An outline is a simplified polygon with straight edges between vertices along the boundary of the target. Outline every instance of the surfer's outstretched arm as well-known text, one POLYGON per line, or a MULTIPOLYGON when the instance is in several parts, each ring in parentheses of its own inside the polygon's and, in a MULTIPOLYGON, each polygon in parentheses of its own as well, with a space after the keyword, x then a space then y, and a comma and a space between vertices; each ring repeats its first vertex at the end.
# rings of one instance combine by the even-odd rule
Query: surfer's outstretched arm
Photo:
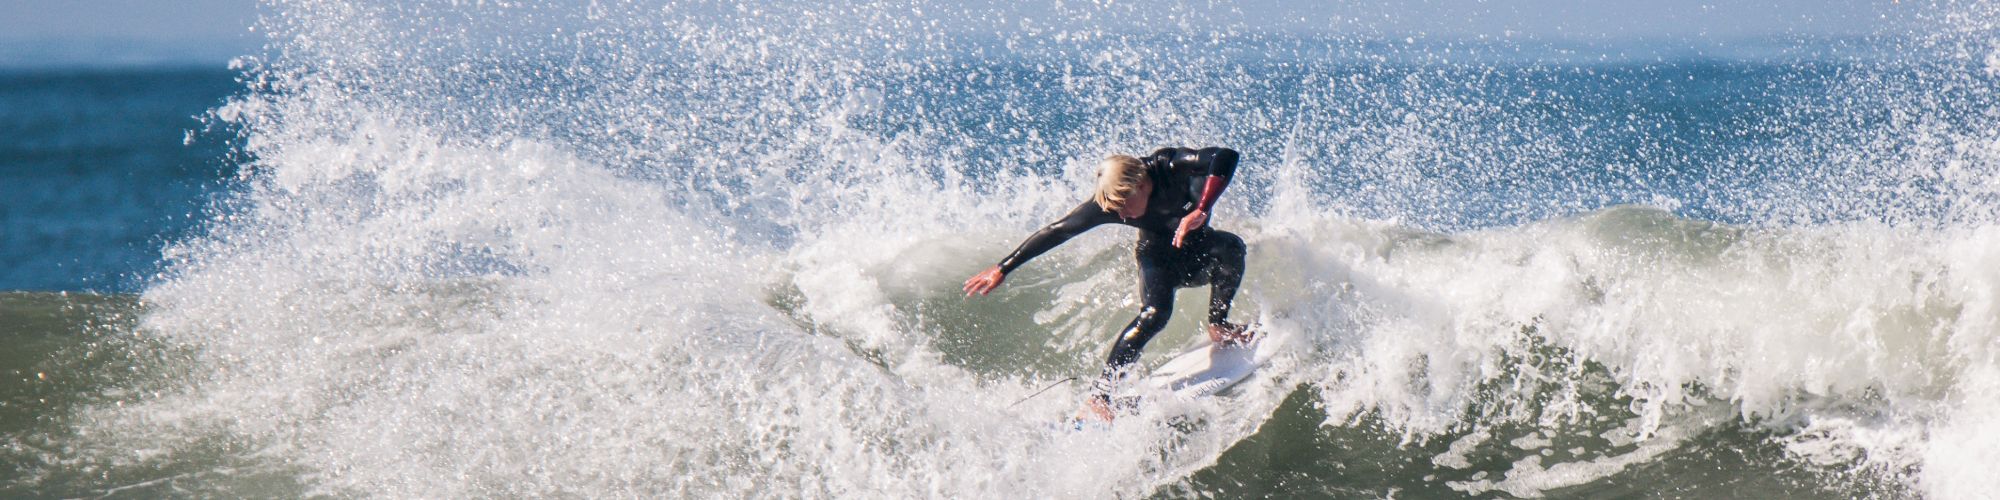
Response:
POLYGON ((1116 214, 1105 210, 1093 201, 1085 201, 1061 219, 1044 227, 1031 235, 1011 254, 996 265, 974 276, 965 283, 964 290, 968 295, 984 295, 1000 285, 1006 275, 1027 261, 1038 256, 1080 234, 1099 225, 1119 220, 1116 214))

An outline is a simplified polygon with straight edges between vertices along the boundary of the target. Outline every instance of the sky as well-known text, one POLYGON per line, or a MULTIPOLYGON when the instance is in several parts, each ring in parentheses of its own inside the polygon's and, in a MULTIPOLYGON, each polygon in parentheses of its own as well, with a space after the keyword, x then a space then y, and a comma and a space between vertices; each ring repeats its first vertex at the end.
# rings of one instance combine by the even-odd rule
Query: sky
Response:
POLYGON ((10 39, 39 38, 95 39, 128 38, 151 40, 201 39, 222 39, 246 34, 256 15, 256 0, 0 0, 0 35, 10 39))
MULTIPOLYGON (((1090 4, 1142 5, 1120 11, 1150 12, 1146 5, 1196 5, 1195 11, 1231 10, 1239 22, 1296 32, 1326 31, 1386 36, 1482 37, 1605 40, 1657 39, 1720 40, 1774 36, 1854 35, 1890 30, 1927 4, 1922 0, 1249 0, 1234 2, 1207 0, 967 0, 1030 16, 1090 4)), ((261 46, 263 38, 250 30, 260 12, 256 0, 0 0, 0 65, 75 60, 117 63, 183 59, 220 63, 261 46)))
POLYGON ((258 13, 257 0, 0 0, 0 66, 175 64, 225 65, 230 58, 252 52, 262 45, 262 37, 250 31, 258 13))
POLYGON ((1677 38, 1717 40, 1777 36, 1838 36, 1874 33, 1919 10, 1916 1, 1898 3, 1890 0, 1499 0, 1315 1, 1291 2, 1273 0, 1242 3, 1242 8, 1257 18, 1281 20, 1289 28, 1329 27, 1340 30, 1396 35, 1424 34, 1445 37, 1530 37, 1554 39, 1615 40, 1677 38))

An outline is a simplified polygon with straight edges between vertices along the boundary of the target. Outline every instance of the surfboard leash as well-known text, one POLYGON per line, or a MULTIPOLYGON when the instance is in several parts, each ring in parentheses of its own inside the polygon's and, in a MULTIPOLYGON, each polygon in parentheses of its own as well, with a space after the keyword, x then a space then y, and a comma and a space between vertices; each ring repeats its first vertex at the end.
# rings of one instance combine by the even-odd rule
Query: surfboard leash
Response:
POLYGON ((1071 376, 1050 384, 1030 395, 1020 399, 1005 408, 1010 409, 1049 390, 1058 385, 1076 380, 1078 376, 1071 376))

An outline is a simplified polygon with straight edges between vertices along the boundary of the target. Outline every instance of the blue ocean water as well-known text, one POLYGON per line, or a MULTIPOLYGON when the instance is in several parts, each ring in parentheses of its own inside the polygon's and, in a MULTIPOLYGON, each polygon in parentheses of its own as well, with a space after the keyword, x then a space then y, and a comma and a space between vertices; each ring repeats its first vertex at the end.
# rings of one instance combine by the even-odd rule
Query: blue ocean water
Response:
MULTIPOLYGON (((1747 155, 1746 151, 1774 150, 1810 130, 1776 124, 1814 119, 1828 110, 1796 107, 1803 100, 1832 90, 1832 77, 1856 70, 1856 63, 1837 60, 1769 61, 1680 55, 1670 59, 1550 64, 1508 59, 1496 65, 1448 68, 1446 78, 1465 82, 1456 92, 1498 107, 1490 112, 1518 122, 1485 133, 1514 134, 1548 131, 1568 135, 1563 142, 1596 144, 1578 156, 1553 156, 1527 149, 1497 151, 1487 157, 1455 158, 1446 153, 1430 159, 1428 168, 1453 169, 1470 162, 1536 162, 1547 177, 1515 176, 1501 182, 1428 193, 1428 210, 1409 210, 1401 200, 1367 199, 1382 180, 1366 169, 1338 167, 1353 158, 1335 154, 1322 159, 1335 165, 1322 189, 1351 204, 1356 215, 1395 218, 1442 230, 1511 224, 1616 205, 1670 201, 1677 213, 1696 218, 1743 223, 1770 217, 1770 213, 1741 209, 1746 200, 1725 198, 1752 195, 1788 158, 1747 155), (1589 190, 1551 190, 1554 178, 1590 185, 1589 190)), ((151 65, 18 67, 0 72, 1 174, 7 202, 0 209, 7 236, 0 246, 8 266, 0 275, 0 290, 138 291, 159 268, 160 247, 188 232, 234 173, 240 154, 232 154, 233 130, 204 117, 228 98, 246 92, 238 70, 170 62, 151 65)), ((1422 65, 1333 69, 1273 65, 1261 76, 1277 83, 1274 93, 1295 92, 1309 74, 1328 73, 1382 82, 1440 70, 1422 65)), ((964 89, 968 94, 997 93, 1045 78, 1028 67, 1003 63, 979 68, 997 75, 964 89)), ((983 107, 976 97, 954 102, 900 101, 895 106, 955 107, 973 117, 1000 113, 998 102, 983 107)), ((1368 116, 1381 102, 1355 100, 1336 113, 1361 120, 1392 121, 1401 117, 1368 116)), ((1042 117, 1041 131, 1070 133, 1085 120, 1060 113, 1042 117)), ((993 149, 973 154, 998 155, 1021 144, 1002 133, 987 137, 993 149)), ((889 112, 884 119, 889 130, 908 127, 889 112)), ((1837 220, 1842 214, 1819 211, 1806 216, 1837 220)), ((1053 163, 1023 165, 1047 170, 1053 163)))
POLYGON ((202 66, 172 64, 164 66, 66 67, 20 67, 0 69, 0 201, 0 290, 134 292, 159 268, 160 250, 168 240, 185 236, 211 196, 234 171, 227 154, 229 134, 215 132, 200 118, 241 89, 236 72, 221 64, 202 66))

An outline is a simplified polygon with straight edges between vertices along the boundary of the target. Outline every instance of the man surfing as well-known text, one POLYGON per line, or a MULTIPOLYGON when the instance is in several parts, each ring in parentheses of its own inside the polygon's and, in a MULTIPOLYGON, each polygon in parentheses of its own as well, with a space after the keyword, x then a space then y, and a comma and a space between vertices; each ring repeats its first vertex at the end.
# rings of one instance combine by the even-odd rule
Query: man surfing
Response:
POLYGON ((1060 219, 1029 236, 1013 253, 994 266, 970 278, 963 286, 967 295, 985 295, 1003 282, 1006 275, 1027 261, 1096 226, 1114 222, 1139 229, 1134 254, 1139 265, 1141 302, 1138 315, 1121 331, 1113 345, 1104 370, 1078 417, 1112 421, 1110 392, 1139 357, 1145 344, 1167 324, 1177 288, 1212 286, 1207 332, 1213 342, 1224 345, 1242 343, 1251 337, 1243 326, 1225 321, 1243 275, 1246 246, 1238 236, 1207 226, 1211 208, 1230 182, 1237 165, 1238 153, 1228 148, 1210 147, 1201 149, 1163 148, 1141 159, 1121 154, 1108 157, 1100 164, 1094 194, 1060 219))

